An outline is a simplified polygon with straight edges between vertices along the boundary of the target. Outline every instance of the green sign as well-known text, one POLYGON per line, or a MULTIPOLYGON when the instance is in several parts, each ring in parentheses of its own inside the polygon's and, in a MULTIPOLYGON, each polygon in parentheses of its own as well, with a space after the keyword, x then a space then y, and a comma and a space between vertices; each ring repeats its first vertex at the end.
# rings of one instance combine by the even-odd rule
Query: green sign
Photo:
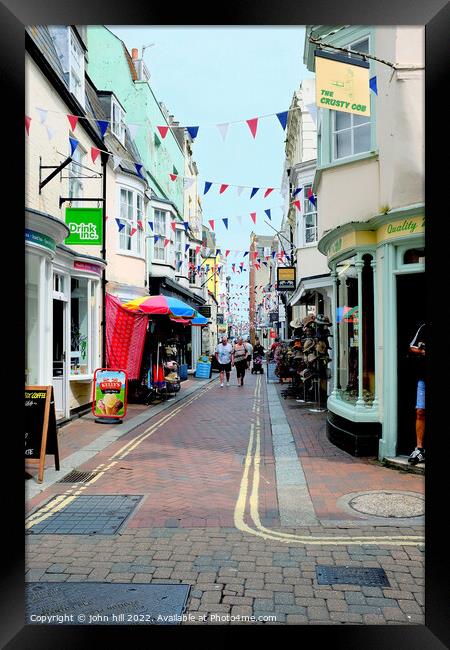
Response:
POLYGON ((65 240, 65 244, 71 245, 75 244, 94 245, 101 245, 103 240, 103 212, 102 208, 66 208, 66 224, 70 230, 70 234, 65 240))
POLYGON ((46 235, 30 229, 25 229, 25 239, 30 242, 34 243, 49 249, 53 251, 56 249, 56 243, 53 239, 46 235))

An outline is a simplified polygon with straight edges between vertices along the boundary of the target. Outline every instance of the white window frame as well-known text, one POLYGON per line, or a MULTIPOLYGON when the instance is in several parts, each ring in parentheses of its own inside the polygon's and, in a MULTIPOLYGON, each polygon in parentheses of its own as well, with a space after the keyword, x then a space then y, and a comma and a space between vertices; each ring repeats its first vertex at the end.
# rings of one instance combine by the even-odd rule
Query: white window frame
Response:
POLYGON ((118 253, 132 255, 140 258, 144 257, 143 236, 144 231, 138 225, 138 219, 144 224, 144 198, 142 193, 128 186, 120 185, 118 188, 119 195, 120 219, 125 223, 125 227, 119 232, 118 243, 118 253), (136 228, 137 232, 131 235, 131 228, 136 228), (123 198, 126 192, 126 202, 123 198))
POLYGON ((303 188, 303 211, 300 217, 301 221, 301 231, 302 245, 303 247, 316 246, 318 239, 318 213, 317 209, 309 199, 308 196, 308 190, 312 188, 312 183, 306 183, 303 188), (312 215, 315 215, 315 225, 306 227, 306 218, 312 215), (307 241, 306 232, 308 230, 315 230, 313 241, 307 241))
POLYGON ((86 151, 79 143, 72 156, 73 163, 68 166, 69 179, 68 180, 68 197, 74 197, 74 201, 71 201, 72 207, 80 207, 77 199, 84 197, 84 184, 83 179, 78 177, 83 176, 83 168, 79 165, 83 165, 86 154, 86 151))
POLYGON ((159 241, 154 242, 153 253, 153 261, 162 263, 166 263, 167 259, 167 246, 164 246, 164 241, 167 237, 168 211, 154 207, 154 235, 159 235, 159 241), (161 252, 163 257, 157 256, 157 252, 161 252))
POLYGON ((69 31, 69 83, 70 91, 77 99, 84 109, 85 106, 85 63, 84 52, 79 42, 77 37, 71 28, 69 31))
MULTIPOLYGON (((364 154, 371 151, 372 127, 372 121, 371 116, 367 116, 367 121, 360 124, 354 124, 354 118, 359 116, 356 116, 352 113, 348 113, 350 120, 350 126, 339 130, 336 127, 337 114, 341 111, 331 111, 331 127, 332 149, 332 158, 333 162, 348 159, 358 155, 364 154), (365 151, 354 152, 354 138, 355 130, 359 128, 365 128, 369 123, 369 148, 365 151), (345 156, 336 156, 337 148, 336 142, 337 138, 337 134, 345 132, 344 131, 350 132, 350 137, 351 149, 349 154, 345 156)), ((349 50, 354 49, 358 51, 358 44, 367 41, 367 52, 370 53, 370 36, 368 33, 367 35, 354 41, 346 46, 349 50)), ((347 57, 352 58, 352 54, 349 52, 347 57)), ((354 55, 353 58, 359 58, 354 55)))
POLYGON ((184 233, 184 229, 176 228, 174 235, 174 257, 175 271, 177 275, 184 275, 184 244, 185 240, 184 233), (178 264, 180 260, 183 263, 178 270, 178 264))
MULTIPOLYGON (((71 336, 68 337, 68 354, 66 354, 68 361, 69 380, 85 380, 93 377, 94 371, 98 366, 98 347, 99 343, 98 322, 99 288, 100 284, 98 280, 83 276, 72 276, 68 277, 70 286, 72 280, 87 280, 87 285, 86 289, 87 297, 87 345, 88 349, 87 360, 87 369, 87 373, 72 374, 72 360, 76 358, 76 354, 71 351, 71 336)), ((69 301, 71 305, 71 296, 72 292, 70 290, 70 296, 69 301)), ((70 325, 72 321, 72 314, 70 314, 70 325)))
POLYGON ((111 99, 111 121, 110 123, 111 131, 124 146, 125 144, 125 112, 119 103, 112 94, 111 99), (115 119, 115 111, 117 111, 118 119, 115 119))

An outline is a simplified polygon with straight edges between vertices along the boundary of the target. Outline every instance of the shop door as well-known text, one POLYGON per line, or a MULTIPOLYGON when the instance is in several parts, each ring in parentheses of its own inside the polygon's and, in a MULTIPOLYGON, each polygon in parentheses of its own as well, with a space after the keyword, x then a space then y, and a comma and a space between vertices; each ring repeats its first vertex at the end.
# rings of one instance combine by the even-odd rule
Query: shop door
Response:
POLYGON ((397 455, 409 455, 416 446, 416 435, 415 430, 416 412, 415 408, 416 404, 417 383, 422 373, 422 360, 412 359, 408 356, 409 345, 421 324, 426 321, 426 310, 425 299, 426 293, 424 273, 397 275, 397 329, 398 397, 397 406, 398 410, 397 443, 397 455))
POLYGON ((67 302, 53 298, 53 381, 56 417, 58 419, 65 417, 66 411, 66 378, 67 374, 66 357, 65 324, 67 302))

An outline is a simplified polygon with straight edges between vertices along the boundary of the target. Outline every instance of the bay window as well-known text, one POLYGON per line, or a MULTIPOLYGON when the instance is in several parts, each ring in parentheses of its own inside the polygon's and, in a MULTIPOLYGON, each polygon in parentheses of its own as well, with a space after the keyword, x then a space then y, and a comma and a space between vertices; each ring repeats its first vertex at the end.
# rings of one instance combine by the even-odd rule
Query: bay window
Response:
POLYGON ((166 261, 166 248, 164 245, 164 241, 166 237, 166 212, 161 210, 155 209, 154 212, 154 234, 158 236, 158 240, 154 242, 154 260, 164 262, 166 261))

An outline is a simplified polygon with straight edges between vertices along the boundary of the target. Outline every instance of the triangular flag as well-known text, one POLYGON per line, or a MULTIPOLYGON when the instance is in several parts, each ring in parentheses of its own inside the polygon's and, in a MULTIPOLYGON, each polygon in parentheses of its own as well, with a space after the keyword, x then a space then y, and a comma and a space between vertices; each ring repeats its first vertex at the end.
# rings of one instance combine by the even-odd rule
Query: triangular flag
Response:
POLYGON ((237 195, 240 196, 245 188, 244 186, 238 186, 237 189, 237 195))
POLYGON ((288 116, 288 111, 283 111, 285 112, 277 113, 277 118, 278 118, 283 129, 284 131, 286 128, 288 116))
POLYGON ((167 126, 157 126, 157 128, 163 140, 166 137, 169 127, 167 126))
POLYGON ((227 230, 228 228, 228 218, 224 218, 222 219, 224 224, 227 230))
POLYGON ((205 182, 204 193, 205 194, 209 191, 212 185, 212 182, 205 182))
POLYGON ((294 201, 293 203, 297 208, 300 212, 301 210, 301 204, 299 200, 294 201))
POLYGON ((256 224, 256 213, 254 212, 255 213, 250 213, 250 215, 254 223, 256 224))
POLYGON ((293 194, 293 199, 297 194, 301 193, 299 192, 303 189, 301 186, 300 188, 296 188, 296 189, 293 194))
POLYGON ((142 164, 134 163, 136 168, 137 174, 142 178, 144 178, 141 172, 141 170, 143 166, 142 164))
POLYGON ((186 244, 185 245, 185 253, 186 253, 190 246, 190 244, 188 243, 186 244))
POLYGON ((221 184, 220 190, 219 193, 221 194, 230 186, 227 184, 221 184))
POLYGON ((171 222, 171 226, 173 231, 175 232, 176 228, 176 222, 171 222))
POLYGON ((55 130, 47 126, 46 127, 47 135, 49 140, 51 141, 53 138, 55 134, 55 130))
POLYGON ((242 217, 243 216, 239 215, 235 217, 237 218, 239 224, 242 224, 242 217))
POLYGON ((29 131, 32 118, 26 115, 25 116, 25 126, 27 133, 27 135, 29 135, 29 131))
POLYGON ((144 223, 140 220, 137 220, 137 223, 140 229, 142 230, 144 229, 143 224, 144 223))
POLYGON ((269 209, 265 210, 265 212, 267 215, 269 220, 271 220, 271 211, 272 210, 269 209))
POLYGON ((215 253, 216 258, 221 252, 221 249, 216 249, 216 255, 215 253))
POLYGON ((193 126, 195 127, 186 127, 188 132, 192 139, 195 139, 198 133, 199 127, 197 126, 193 126))
POLYGON ((231 252, 229 251, 231 250, 226 250, 225 253, 226 258, 229 254, 231 252))
POLYGON ((117 156, 118 155, 113 155, 113 170, 116 170, 119 165, 120 165, 122 161, 121 157, 117 156))
POLYGON ((137 230, 135 227, 132 227, 130 231, 130 236, 133 236, 137 230))
POLYGON ((201 245, 197 245, 195 250, 196 256, 199 252, 201 247, 199 246, 201 245))
POLYGON ((68 114, 67 117, 70 123, 71 128, 73 132, 74 132, 78 122, 79 117, 77 116, 68 114))
POLYGON ((317 207, 316 198, 313 194, 308 197, 308 198, 311 203, 313 203, 314 206, 317 207))
POLYGON ((214 220, 209 220, 208 222, 210 225, 213 231, 214 229, 214 220))
POLYGON ((178 177, 177 175, 170 173, 172 174, 169 174, 170 177, 172 181, 175 181, 178 177))
POLYGON ((252 197, 258 192, 259 188, 253 188, 251 192, 250 198, 254 198, 252 197))
POLYGON ((103 138, 107 129, 109 123, 108 121, 100 120, 96 120, 101 133, 101 137, 103 138))
POLYGON ((251 119, 246 121, 254 138, 255 138, 258 124, 258 118, 253 118, 251 119))
POLYGON ((378 95, 377 88, 377 77, 375 76, 369 80, 369 86, 372 91, 377 95, 378 95))
POLYGON ((249 254, 249 251, 245 251, 243 257, 244 257, 249 254))
POLYGON ((71 152, 70 156, 72 157, 78 145, 79 141, 73 138, 69 137, 70 144, 71 148, 71 152))
POLYGON ((100 151, 98 148, 92 147, 91 148, 91 157, 94 164, 97 158, 100 153, 100 151))
POLYGON ((219 130, 223 140, 225 141, 229 125, 229 123, 220 123, 222 124, 217 124, 217 127, 219 130))
POLYGON ((183 222, 184 227, 186 232, 188 231, 189 226, 189 222, 183 222))
POLYGON ((164 241, 164 247, 165 247, 169 244, 170 240, 166 238, 164 241))
POLYGON ((255 251, 252 253, 253 259, 255 259, 257 257, 258 253, 259 252, 255 251))
POLYGON ((270 254, 272 255, 272 258, 273 260, 276 254, 276 252, 274 251, 270 254))
POLYGON ((122 223, 120 219, 116 218, 116 222, 117 222, 119 229, 119 233, 123 228, 124 230, 125 225, 126 224, 122 223))
POLYGON ((178 262, 178 270, 180 270, 183 263, 180 259, 178 262))
POLYGON ((133 124, 127 124, 128 129, 130 133, 131 139, 133 139, 133 141, 136 137, 138 129, 139 131, 140 126, 139 124, 135 124, 131 123, 133 124))
POLYGON ((265 198, 272 192, 274 188, 267 188, 266 192, 264 194, 264 198, 265 198))
POLYGON ((153 232, 153 223, 152 221, 148 221, 149 226, 153 232))
POLYGON ((195 179, 193 178, 189 178, 185 177, 183 183, 184 181, 184 189, 188 191, 195 181, 195 179))
POLYGON ((154 243, 156 243, 159 239, 160 237, 158 235, 154 235, 154 243))
POLYGON ((39 115, 39 119, 41 124, 42 124, 46 121, 48 112, 46 109, 36 108, 37 111, 39 115))

